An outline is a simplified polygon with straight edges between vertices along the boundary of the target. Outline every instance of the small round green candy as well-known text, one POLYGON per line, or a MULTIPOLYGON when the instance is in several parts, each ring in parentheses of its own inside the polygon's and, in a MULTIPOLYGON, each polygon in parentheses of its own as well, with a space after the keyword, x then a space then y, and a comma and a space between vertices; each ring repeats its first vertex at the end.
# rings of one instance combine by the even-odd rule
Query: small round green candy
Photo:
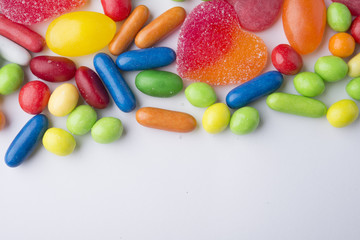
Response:
POLYGON ((310 72, 303 72, 298 74, 297 74, 294 79, 294 85, 297 92, 304 96, 309 97, 314 97, 319 95, 323 93, 325 89, 325 85, 323 80, 318 74, 310 72))
POLYGON ((0 94, 7 95, 12 93, 19 89, 24 79, 24 73, 22 69, 19 65, 12 63, 13 64, 8 64, 1 68, 0 71, 0 94))
POLYGON ((345 32, 350 28, 352 21, 352 17, 351 13, 347 7, 347 6, 341 3, 335 2, 331 4, 330 5, 327 10, 327 22, 330 27, 334 30, 340 32, 345 32))
POLYGON ((359 78, 355 78, 353 79, 348 83, 346 87, 346 91, 350 97, 356 100, 360 101, 360 76, 359 78))
POLYGON ((123 127, 122 123, 119 119, 112 117, 106 117, 99 119, 94 125, 91 130, 91 133, 92 137, 96 142, 104 144, 110 143, 115 141, 121 137, 123 131, 123 127))
POLYGON ((243 107, 234 112, 234 113, 231 118, 230 123, 230 128, 232 132, 236 134, 241 135, 247 134, 252 132, 258 127, 260 120, 259 114, 257 110, 255 108, 251 107, 243 107))
POLYGON ((193 106, 203 108, 208 107, 215 103, 217 98, 216 94, 213 88, 209 85, 205 83, 201 82, 191 83, 185 90, 185 95, 187 99, 193 106))
POLYGON ((348 72, 348 66, 346 62, 341 58, 336 56, 323 56, 318 59, 315 64, 315 72, 324 80, 328 82, 335 82, 345 78, 348 72))
POLYGON ((87 105, 81 105, 74 109, 70 114, 67 119, 66 125, 68 129, 72 134, 77 135, 83 135, 89 132, 95 123, 97 119, 97 115, 95 110, 91 107, 87 105))

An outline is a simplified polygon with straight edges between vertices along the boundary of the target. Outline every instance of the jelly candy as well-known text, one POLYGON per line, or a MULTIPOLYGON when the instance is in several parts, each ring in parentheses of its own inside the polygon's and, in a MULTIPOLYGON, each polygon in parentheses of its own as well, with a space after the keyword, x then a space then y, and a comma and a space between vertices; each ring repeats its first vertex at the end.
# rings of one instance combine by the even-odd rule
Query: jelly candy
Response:
POLYGON ((284 0, 256 0, 258 1, 250 0, 227 0, 227 2, 231 4, 234 8, 239 18, 241 27, 246 30, 255 32, 262 31, 270 27, 276 20, 279 15, 283 1, 284 0))
POLYGON ((324 0, 285 0, 283 7, 283 13, 282 17, 284 30, 287 38, 290 44, 298 53, 303 54, 307 54, 312 52, 317 49, 320 44, 322 40, 326 24, 326 8, 324 0))
POLYGON ((3 14, 0 14, 0 35, 1 35, 13 41, 32 52, 41 52, 43 49, 45 45, 45 40, 42 36, 23 25, 13 22, 5 17, 3 14))
POLYGON ((31 56, 29 52, 24 48, 12 41, 0 35, 0 58, 2 58, 10 62, 18 64, 24 66, 28 65, 31 59, 31 56))
POLYGON ((193 131, 196 127, 197 123, 195 118, 189 114, 181 112, 173 111, 164 109, 149 107, 145 107, 139 109, 136 113, 136 119, 138 123, 146 127, 175 132, 180 132, 184 133, 193 131))
POLYGON ((277 70, 283 74, 288 75, 293 75, 298 73, 301 69, 303 65, 302 57, 289 45, 285 44, 280 44, 274 48, 271 55, 271 59, 274 66, 277 70))
POLYGON ((66 12, 68 12, 85 4, 88 0, 45 0, 47 1, 41 0, 0 0, 0 10, 6 17, 15 22, 22 24, 29 25, 44 21, 52 17, 58 16, 66 12))
POLYGON ((145 94, 156 97, 170 97, 175 95, 181 91, 183 87, 183 82, 181 78, 177 75, 173 73, 164 71, 150 70, 146 70, 141 72, 137 75, 135 80, 135 84, 138 89, 145 94))
POLYGON ((352 22, 352 24, 350 30, 352 36, 357 43, 360 43, 360 17, 356 17, 352 22))
POLYGON ((237 15, 233 8, 227 2, 220 0, 213 0, 215 1, 205 2, 200 4, 189 14, 182 26, 178 43, 177 52, 177 69, 180 76, 188 80, 205 82, 212 85, 222 85, 240 83, 245 82, 257 76, 263 69, 266 63, 267 57, 267 48, 263 41, 258 37, 248 32, 243 31, 240 27, 237 15))
POLYGON ((98 120, 91 129, 91 134, 93 139, 98 143, 105 144, 110 143, 115 141, 121 137, 123 132, 123 126, 121 120, 118 119, 113 117, 105 117, 98 120))
POLYGON ((97 52, 109 44, 116 32, 116 24, 112 19, 102 14, 95 12, 86 12, 76 12, 65 14, 52 21, 47 30, 46 35, 46 41, 49 48, 54 52, 60 55, 67 56, 81 56, 97 52))
POLYGON ((105 15, 106 15, 115 21, 121 21, 128 17, 131 11, 132 6, 131 1, 132 0, 101 0, 101 3, 103 7, 105 15))
POLYGON ((360 0, 331 0, 334 2, 338 2, 343 4, 347 6, 351 12, 353 16, 357 16, 360 15, 360 0))
POLYGON ((24 85, 21 89, 19 95, 19 103, 22 109, 26 112, 30 114, 40 114, 46 107, 48 103, 51 93, 49 87, 44 83, 40 81, 31 81, 24 85))
POLYGON ((337 102, 330 106, 327 112, 326 116, 330 124, 335 127, 340 128, 350 125, 352 123, 358 118, 359 114, 359 109, 354 101, 348 99, 344 99, 337 102))
POLYGON ((74 62, 70 59, 62 57, 52 56, 37 56, 32 58, 30 62, 30 69, 33 74, 39 78, 51 82, 60 82, 67 81, 71 79, 75 76, 76 70, 76 66, 74 62))
POLYGON ((45 115, 39 114, 30 119, 19 132, 10 145, 5 155, 5 163, 10 167, 16 167, 20 165, 23 161, 27 159, 36 148, 44 134, 44 133, 48 127, 48 119, 45 115))

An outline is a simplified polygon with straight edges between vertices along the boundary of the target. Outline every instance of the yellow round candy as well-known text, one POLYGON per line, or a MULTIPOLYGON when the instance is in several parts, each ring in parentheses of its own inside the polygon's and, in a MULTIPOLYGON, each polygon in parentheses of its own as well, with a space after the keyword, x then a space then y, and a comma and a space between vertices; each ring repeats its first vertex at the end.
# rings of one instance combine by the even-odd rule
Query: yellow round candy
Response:
POLYGON ((107 46, 114 36, 116 31, 116 24, 112 19, 101 13, 81 11, 79 12, 74 12, 62 15, 50 23, 46 33, 46 42, 49 48, 54 52, 60 55, 67 56, 80 56, 94 53, 107 46))
POLYGON ((73 85, 68 83, 64 83, 55 89, 53 93, 51 95, 48 104, 48 108, 51 114, 58 117, 66 116, 68 114, 76 107, 79 98, 79 94, 76 87, 73 85))
POLYGON ((349 125, 357 119, 359 114, 359 110, 355 102, 351 100, 345 99, 346 100, 341 100, 333 104, 328 110, 327 114, 327 118, 330 124, 335 127, 340 128, 349 125))
POLYGON ((207 108, 203 116, 202 123, 205 130, 210 133, 215 134, 225 130, 229 123, 231 114, 226 104, 222 103, 216 103, 207 108))
POLYGON ((65 156, 71 154, 75 148, 76 144, 76 142, 74 138, 71 134, 64 130, 59 128, 49 128, 45 133, 42 140, 44 147, 50 152, 60 156, 65 156))

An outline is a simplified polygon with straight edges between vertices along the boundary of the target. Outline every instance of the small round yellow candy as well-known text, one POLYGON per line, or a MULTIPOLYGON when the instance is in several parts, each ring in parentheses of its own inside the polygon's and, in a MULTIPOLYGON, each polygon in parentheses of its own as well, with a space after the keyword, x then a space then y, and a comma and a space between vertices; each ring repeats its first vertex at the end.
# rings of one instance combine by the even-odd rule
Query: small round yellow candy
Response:
POLYGON ((71 134, 64 130, 59 128, 49 128, 45 133, 42 140, 44 146, 46 150, 57 155, 61 156, 65 156, 71 154, 75 148, 76 144, 76 142, 74 138, 71 134))
POLYGON ((48 108, 51 114, 58 117, 62 117, 68 115, 76 106, 79 98, 79 94, 76 87, 74 85, 67 83, 65 83, 57 87, 51 95, 48 104, 48 108))
POLYGON ((225 130, 229 123, 231 114, 226 104, 222 103, 216 103, 207 108, 203 116, 202 123, 203 124, 203 128, 209 133, 215 134, 225 130))
POLYGON ((46 33, 46 42, 49 48, 54 52, 60 55, 67 56, 81 56, 97 52, 109 44, 116 32, 116 24, 112 19, 103 14, 95 12, 80 11, 65 14, 52 21, 49 26, 46 33))
POLYGON ((333 104, 328 110, 327 114, 327 118, 330 124, 335 127, 339 128, 344 127, 349 125, 357 119, 359 114, 359 110, 355 102, 351 100, 345 99, 346 100, 341 100, 333 104))

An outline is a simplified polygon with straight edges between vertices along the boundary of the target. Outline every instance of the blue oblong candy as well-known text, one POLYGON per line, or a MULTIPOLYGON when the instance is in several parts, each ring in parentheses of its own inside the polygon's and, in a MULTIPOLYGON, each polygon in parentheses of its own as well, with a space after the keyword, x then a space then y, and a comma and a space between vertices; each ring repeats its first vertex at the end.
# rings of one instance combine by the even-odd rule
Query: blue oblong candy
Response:
POLYGON ((20 165, 34 150, 41 140, 44 134, 48 127, 48 119, 45 115, 39 114, 30 119, 20 131, 10 145, 5 155, 5 163, 10 167, 16 167, 20 165))
POLYGON ((131 71, 144 70, 156 68, 166 66, 170 64, 175 61, 176 57, 176 53, 171 48, 165 47, 157 47, 151 48, 129 51, 121 54, 117 57, 116 63, 119 68, 124 71, 131 71))
POLYGON ((244 83, 237 87, 233 89, 227 94, 226 98, 226 102, 229 107, 235 109, 243 107, 252 102, 277 90, 281 85, 283 81, 283 77, 281 73, 277 71, 269 71, 245 83, 244 83))
POLYGON ((122 76, 119 70, 115 64, 111 57, 104 53, 98 53, 94 58, 94 65, 96 70, 104 84, 108 90, 113 99, 115 103, 121 111, 126 112, 130 112, 135 109, 136 105, 136 101, 135 96, 122 76))

